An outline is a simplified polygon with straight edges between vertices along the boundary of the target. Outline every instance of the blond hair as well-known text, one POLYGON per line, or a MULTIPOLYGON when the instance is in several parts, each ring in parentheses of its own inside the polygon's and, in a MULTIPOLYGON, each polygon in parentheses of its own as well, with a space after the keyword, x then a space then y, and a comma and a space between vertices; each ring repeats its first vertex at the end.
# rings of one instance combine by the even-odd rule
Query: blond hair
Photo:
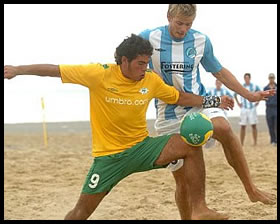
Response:
POLYGON ((177 15, 189 17, 190 16, 196 16, 196 4, 169 4, 167 15, 173 17, 175 17, 177 15))

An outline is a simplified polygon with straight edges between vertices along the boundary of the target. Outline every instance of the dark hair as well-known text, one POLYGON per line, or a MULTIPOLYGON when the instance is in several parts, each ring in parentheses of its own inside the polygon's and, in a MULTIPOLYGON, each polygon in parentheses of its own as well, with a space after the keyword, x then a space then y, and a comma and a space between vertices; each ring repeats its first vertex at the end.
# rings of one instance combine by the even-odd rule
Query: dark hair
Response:
POLYGON ((115 55, 115 60, 118 65, 119 65, 123 62, 121 62, 122 56, 123 56, 127 57, 129 62, 130 62, 138 56, 141 55, 146 55, 151 56, 153 52, 153 48, 149 41, 141 37, 134 34, 131 34, 131 37, 127 37, 116 49, 115 55))
POLYGON ((251 74, 249 73, 245 73, 244 75, 244 79, 247 75, 250 79, 251 78, 251 74))

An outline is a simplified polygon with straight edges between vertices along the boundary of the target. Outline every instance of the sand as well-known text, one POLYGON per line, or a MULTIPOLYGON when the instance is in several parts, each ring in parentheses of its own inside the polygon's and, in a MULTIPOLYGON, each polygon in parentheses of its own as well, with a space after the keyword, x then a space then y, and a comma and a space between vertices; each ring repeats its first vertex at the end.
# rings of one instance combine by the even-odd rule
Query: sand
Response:
MULTIPOLYGON (((61 220, 69 210, 73 208, 78 198, 86 175, 92 163, 90 130, 88 122, 80 122, 78 123, 64 123, 48 124, 49 135, 48 140, 49 145, 46 149, 43 144, 42 129, 40 124, 33 125, 29 124, 19 125, 5 125, 4 146, 4 220, 61 220)), ((179 220, 180 218, 174 199, 175 184, 171 173, 165 169, 160 169, 146 172, 133 174, 121 181, 105 198, 95 212, 89 219, 116 220, 179 220)), ((277 205, 264 205, 260 202, 254 203, 250 202, 240 181, 233 169, 227 163, 221 146, 217 143, 214 148, 204 150, 204 156, 206 167, 206 199, 209 207, 228 214, 232 220, 277 220, 277 205)), ((244 149, 252 177, 256 185, 261 189, 277 194, 277 148, 270 145, 266 125, 263 118, 259 127, 258 147, 252 147, 252 139, 250 129, 248 128, 244 149)))

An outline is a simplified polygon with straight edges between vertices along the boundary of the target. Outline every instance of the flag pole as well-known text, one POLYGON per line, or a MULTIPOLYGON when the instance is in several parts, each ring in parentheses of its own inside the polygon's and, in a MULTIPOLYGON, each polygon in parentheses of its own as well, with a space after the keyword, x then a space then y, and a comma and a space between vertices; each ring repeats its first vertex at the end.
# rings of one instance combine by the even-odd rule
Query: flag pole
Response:
POLYGON ((41 98, 42 114, 43 119, 42 126, 43 124, 43 128, 44 144, 46 148, 48 146, 47 133, 45 118, 45 110, 44 99, 42 96, 41 98))

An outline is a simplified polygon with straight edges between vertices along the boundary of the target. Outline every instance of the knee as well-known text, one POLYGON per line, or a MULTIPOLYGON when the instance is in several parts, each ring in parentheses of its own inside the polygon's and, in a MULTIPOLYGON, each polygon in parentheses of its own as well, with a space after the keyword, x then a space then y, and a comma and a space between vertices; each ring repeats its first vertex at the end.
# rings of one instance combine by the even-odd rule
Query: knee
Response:
POLYGON ((223 121, 222 121, 218 123, 213 123, 214 130, 213 133, 213 137, 218 139, 219 140, 224 136, 228 136, 232 134, 232 130, 230 124, 225 120, 223 121))
POLYGON ((202 147, 200 146, 193 146, 189 144, 184 141, 180 134, 174 134, 171 138, 171 148, 172 146, 174 150, 178 150, 180 148, 183 153, 180 153, 184 155, 183 156, 182 158, 197 156, 202 153, 202 147))

